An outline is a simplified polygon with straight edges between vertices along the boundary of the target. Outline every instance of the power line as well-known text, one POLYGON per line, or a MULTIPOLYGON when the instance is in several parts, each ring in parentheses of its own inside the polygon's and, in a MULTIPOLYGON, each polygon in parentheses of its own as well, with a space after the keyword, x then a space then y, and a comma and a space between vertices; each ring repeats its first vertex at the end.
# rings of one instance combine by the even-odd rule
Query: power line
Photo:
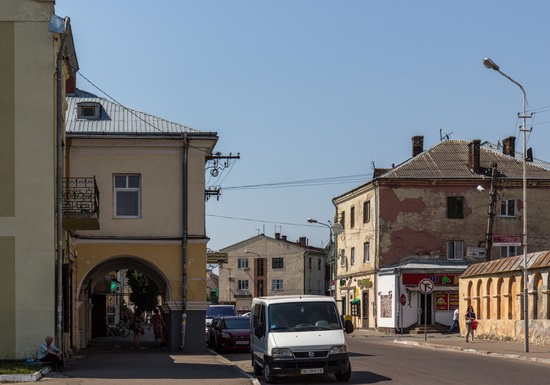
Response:
POLYGON ((369 181, 372 177, 367 174, 357 174, 357 175, 312 179, 281 182, 270 183, 250 185, 233 186, 229 187, 224 187, 224 190, 238 190, 255 189, 296 187, 307 185, 325 185, 347 183, 357 183, 369 181))

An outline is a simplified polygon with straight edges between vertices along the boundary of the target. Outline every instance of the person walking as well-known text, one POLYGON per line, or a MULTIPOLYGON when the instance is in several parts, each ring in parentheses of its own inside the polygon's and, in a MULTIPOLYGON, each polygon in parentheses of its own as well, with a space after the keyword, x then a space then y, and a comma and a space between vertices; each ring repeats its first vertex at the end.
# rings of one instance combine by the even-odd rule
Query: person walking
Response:
POLYGON ((164 346, 165 343, 164 338, 164 332, 166 328, 167 330, 163 317, 158 308, 155 308, 153 311, 154 313, 151 319, 151 322, 148 330, 150 330, 152 326, 153 328, 155 339, 155 347, 159 347, 164 346))
POLYGON ((451 334, 458 325, 459 311, 458 306, 454 311, 453 315, 453 319, 449 330, 449 334, 450 332, 451 334))
POLYGON ((131 329, 134 333, 134 347, 139 348, 140 346, 140 338, 142 334, 144 334, 142 323, 143 318, 141 309, 137 308, 136 307, 134 315, 131 322, 131 329))
POLYGON ((469 341, 469 337, 471 334, 471 341, 473 344, 474 340, 474 330, 472 326, 476 319, 476 315, 472 306, 468 306, 467 311, 465 315, 467 333, 466 334, 466 340, 467 344, 469 341))

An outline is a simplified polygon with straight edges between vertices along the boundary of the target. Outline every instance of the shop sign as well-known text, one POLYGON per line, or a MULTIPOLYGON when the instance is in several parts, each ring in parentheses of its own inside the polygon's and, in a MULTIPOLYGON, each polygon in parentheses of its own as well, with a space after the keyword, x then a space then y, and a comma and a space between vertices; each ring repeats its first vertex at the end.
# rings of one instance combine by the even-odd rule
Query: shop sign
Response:
POLYGON ((448 293, 442 292, 436 292, 435 295, 436 306, 436 310, 449 310, 449 297, 448 293))
POLYGON ((436 310, 443 310, 441 311, 449 310, 453 311, 459 307, 459 294, 456 292, 435 292, 436 310))
POLYGON ((459 293, 457 292, 450 292, 449 294, 448 292, 449 300, 449 310, 454 310, 459 307, 459 293))
POLYGON ((357 285, 366 288, 372 288, 373 286, 373 284, 370 278, 363 278, 365 279, 361 279, 357 280, 357 285))
POLYGON ((428 279, 432 281, 436 285, 458 285, 460 273, 434 273, 430 274, 426 273, 418 273, 408 274, 404 273, 402 278, 403 284, 406 285, 413 285, 417 286, 423 279, 428 279))
POLYGON ((493 244, 493 246, 521 246, 522 244, 522 236, 520 235, 498 235, 496 234, 492 236, 493 244))
POLYGON ((228 253, 210 252, 208 252, 206 257, 208 265, 209 264, 221 264, 228 263, 228 253))

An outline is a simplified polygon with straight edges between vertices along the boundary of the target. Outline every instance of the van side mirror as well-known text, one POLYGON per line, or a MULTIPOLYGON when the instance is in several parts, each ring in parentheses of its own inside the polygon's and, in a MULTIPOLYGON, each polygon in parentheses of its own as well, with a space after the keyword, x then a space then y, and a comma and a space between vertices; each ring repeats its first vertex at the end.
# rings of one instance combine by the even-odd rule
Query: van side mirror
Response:
POLYGON ((259 323, 256 327, 254 331, 255 336, 259 338, 263 337, 264 335, 264 327, 263 323, 259 323))

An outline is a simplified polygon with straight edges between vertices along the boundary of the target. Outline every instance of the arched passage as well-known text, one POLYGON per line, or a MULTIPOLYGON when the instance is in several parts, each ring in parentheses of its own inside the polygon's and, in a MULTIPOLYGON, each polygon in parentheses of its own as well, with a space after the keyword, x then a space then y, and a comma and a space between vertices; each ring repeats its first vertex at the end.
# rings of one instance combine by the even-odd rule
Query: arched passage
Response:
MULTIPOLYGON (((132 255, 120 255, 107 258, 99 262, 94 266, 82 277, 78 283, 76 307, 79 313, 80 347, 86 347, 91 337, 94 326, 94 318, 98 317, 93 315, 92 310, 94 306, 93 299, 106 295, 106 285, 105 277, 109 277, 114 272, 131 269, 138 271, 148 276, 157 286, 160 292, 162 305, 172 300, 172 292, 170 283, 165 273, 149 260, 132 255)), ((107 319, 101 319, 95 322, 107 323, 107 319)), ((170 310, 167 306, 162 306, 165 312, 170 310)), ((101 304, 98 306, 105 306, 105 304, 101 304)))

